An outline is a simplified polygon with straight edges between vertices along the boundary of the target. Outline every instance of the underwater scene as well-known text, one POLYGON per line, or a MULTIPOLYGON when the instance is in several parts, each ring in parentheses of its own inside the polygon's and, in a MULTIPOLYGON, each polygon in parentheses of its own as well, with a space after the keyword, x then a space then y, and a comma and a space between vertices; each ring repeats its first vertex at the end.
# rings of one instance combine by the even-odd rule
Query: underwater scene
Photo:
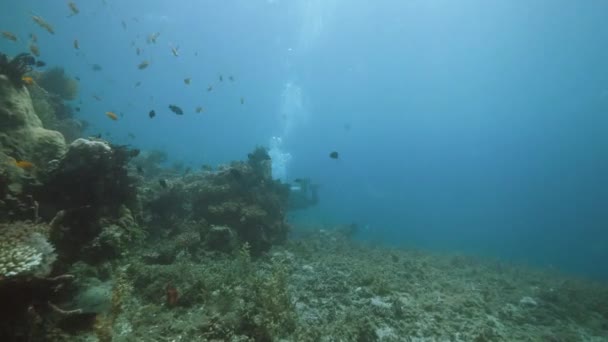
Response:
POLYGON ((608 341, 608 1, 524 0, 171 0, 4 0, 0 2, 0 342, 75 341, 80 342, 297 341, 460 342, 521 341, 608 341))

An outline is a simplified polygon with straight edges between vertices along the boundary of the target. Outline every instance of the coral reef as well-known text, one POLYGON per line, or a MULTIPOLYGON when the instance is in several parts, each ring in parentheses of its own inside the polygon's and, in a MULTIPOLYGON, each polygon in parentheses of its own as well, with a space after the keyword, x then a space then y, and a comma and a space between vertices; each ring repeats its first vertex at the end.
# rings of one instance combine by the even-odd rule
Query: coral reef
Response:
POLYGON ((29 89, 33 105, 35 112, 40 119, 44 128, 58 131, 64 136, 65 140, 69 143, 81 137, 86 127, 86 122, 79 120, 74 117, 74 111, 71 105, 67 104, 62 98, 47 91, 39 86, 31 86, 29 89))
POLYGON ((51 239, 57 247, 61 262, 68 264, 77 260, 96 262, 122 254, 126 249, 127 241, 134 241, 144 235, 133 216, 132 212, 138 208, 134 179, 128 175, 127 162, 139 152, 119 146, 111 146, 105 142, 84 139, 80 138, 71 143, 64 157, 58 163, 54 171, 43 180, 44 184, 35 189, 34 196, 40 203, 40 216, 46 220, 52 219, 51 239))
POLYGON ((52 264, 55 260, 56 256, 54 252, 54 247, 49 243, 47 238, 48 230, 46 226, 20 223, 14 223, 12 224, 0 224, 0 278, 7 278, 26 275, 45 276, 50 273, 52 264))
POLYGON ((64 153, 66 148, 63 136, 57 132, 44 129, 40 120, 35 114, 28 90, 24 87, 18 88, 14 87, 5 76, 0 74, 0 152, 19 160, 27 160, 33 162, 38 168, 42 169, 52 160, 59 159, 64 153))
POLYGON ((159 190, 144 192, 142 201, 147 218, 152 230, 162 230, 168 227, 179 227, 175 222, 188 221, 200 222, 202 227, 200 232, 203 242, 211 249, 229 251, 247 242, 251 247, 252 254, 258 255, 270 249, 272 245, 285 242, 289 226, 285 221, 285 215, 289 190, 287 186, 271 178, 270 160, 264 148, 258 148, 249 157, 247 162, 234 162, 228 166, 222 166, 216 171, 208 171, 189 175, 170 181, 167 190, 157 184, 149 187, 159 190), (225 241, 226 246, 218 245, 219 241, 225 241))
POLYGON ((60 159, 66 151, 66 146, 63 136, 58 132, 43 128, 40 120, 34 111, 28 89, 22 86, 17 86, 4 75, 0 74, 0 216, 0 220, 35 219, 31 209, 36 206, 35 201, 26 190, 37 183, 40 177, 44 176, 52 166, 53 161, 60 159))
POLYGON ((78 82, 74 79, 66 75, 64 69, 59 67, 55 67, 38 74, 35 77, 37 84, 49 92, 58 96, 62 99, 68 101, 74 100, 78 94, 78 82))
POLYGON ((21 87, 25 84, 23 78, 25 74, 31 71, 31 65, 33 59, 31 55, 27 53, 23 53, 18 55, 11 59, 6 55, 0 52, 0 75, 6 76, 12 83, 14 87, 21 87))

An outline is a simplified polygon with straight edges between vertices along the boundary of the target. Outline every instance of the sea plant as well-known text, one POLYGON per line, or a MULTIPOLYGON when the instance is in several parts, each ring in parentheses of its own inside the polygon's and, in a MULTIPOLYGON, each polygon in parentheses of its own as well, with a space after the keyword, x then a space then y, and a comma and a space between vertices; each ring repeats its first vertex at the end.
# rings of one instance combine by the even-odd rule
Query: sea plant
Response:
POLYGON ((23 77, 27 73, 31 71, 31 66, 33 63, 33 57, 28 53, 22 53, 18 55, 11 59, 4 53, 0 53, 0 74, 6 76, 15 86, 19 87, 24 85, 23 77))

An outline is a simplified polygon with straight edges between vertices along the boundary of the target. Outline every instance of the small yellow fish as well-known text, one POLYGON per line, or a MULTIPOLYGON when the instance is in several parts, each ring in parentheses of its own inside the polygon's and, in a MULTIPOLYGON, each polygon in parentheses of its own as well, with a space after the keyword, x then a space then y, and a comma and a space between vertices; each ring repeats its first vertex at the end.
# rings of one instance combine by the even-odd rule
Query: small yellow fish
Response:
POLYGON ((33 78, 29 76, 24 76, 23 75, 22 80, 25 85, 31 85, 35 84, 35 82, 33 78))
POLYGON ((17 36, 11 32, 5 31, 0 32, 0 33, 2 36, 3 37, 14 42, 18 41, 17 40, 17 36))
POLYGON ((195 111, 197 112, 195 113, 199 113, 203 112, 203 108, 201 106, 197 106, 199 107, 196 107, 195 111))
POLYGON ((30 170, 34 168, 34 164, 32 162, 21 160, 19 161, 15 160, 15 165, 20 168, 26 170, 30 170))
POLYGON ((73 2, 69 2, 68 5, 72 13, 70 16, 76 15, 79 14, 79 10, 75 3, 73 2))
POLYGON ((37 45, 33 44, 30 44, 29 49, 34 56, 38 57, 40 56, 40 51, 37 45))
POLYGON ((138 69, 142 70, 147 68, 149 66, 149 62, 147 61, 143 61, 138 65, 138 69))
POLYGON ((39 16, 33 15, 32 18, 36 24, 37 24, 46 30, 51 34, 54 34, 55 32, 53 27, 43 19, 39 16))
POLYGON ((118 118, 117 114, 116 114, 112 112, 109 111, 105 113, 106 115, 106 116, 115 121, 119 119, 118 118))
POLYGON ((188 85, 191 83, 191 78, 185 78, 184 81, 185 84, 188 85))
POLYGON ((79 42, 76 38, 73 42, 73 45, 74 49, 79 50, 79 42))

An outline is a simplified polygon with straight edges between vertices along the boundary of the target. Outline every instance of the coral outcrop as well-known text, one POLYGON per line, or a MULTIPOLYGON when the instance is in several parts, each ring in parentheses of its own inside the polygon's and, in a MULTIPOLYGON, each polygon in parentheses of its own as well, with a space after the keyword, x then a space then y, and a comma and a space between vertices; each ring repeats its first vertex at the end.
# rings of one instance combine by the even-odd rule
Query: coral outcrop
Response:
POLYGON ((252 254, 257 255, 270 249, 272 245, 281 243, 286 240, 289 226, 285 221, 289 191, 287 186, 271 177, 270 159, 264 148, 259 148, 249 155, 247 162, 234 162, 227 166, 220 167, 217 171, 206 171, 168 180, 166 188, 159 185, 149 185, 154 191, 144 192, 144 209, 151 226, 159 230, 165 230, 169 227, 179 227, 178 222, 187 221, 199 222, 201 226, 199 232, 202 240, 209 249, 216 250, 230 251, 246 242, 250 245, 252 254))
MULTIPOLYGON (((58 132, 43 128, 40 120, 34 111, 28 89, 23 85, 10 79, 18 73, 12 69, 7 69, 15 75, 11 76, 0 74, 0 220, 15 219, 35 219, 31 212, 34 201, 25 189, 36 183, 47 173, 54 162, 62 157, 66 150, 66 145, 63 136, 58 132)), ((5 66, 1 71, 7 71, 5 66)))
POLYGON ((93 263, 122 254, 127 249, 125 245, 143 235, 131 212, 138 209, 134 179, 128 175, 127 162, 139 152, 119 146, 111 146, 108 142, 82 139, 76 139, 70 146, 64 157, 58 163, 54 171, 44 180, 44 184, 36 189, 35 196, 40 203, 40 216, 46 220, 52 219, 51 239, 56 244, 61 262, 68 264, 77 260, 85 260, 93 263))

